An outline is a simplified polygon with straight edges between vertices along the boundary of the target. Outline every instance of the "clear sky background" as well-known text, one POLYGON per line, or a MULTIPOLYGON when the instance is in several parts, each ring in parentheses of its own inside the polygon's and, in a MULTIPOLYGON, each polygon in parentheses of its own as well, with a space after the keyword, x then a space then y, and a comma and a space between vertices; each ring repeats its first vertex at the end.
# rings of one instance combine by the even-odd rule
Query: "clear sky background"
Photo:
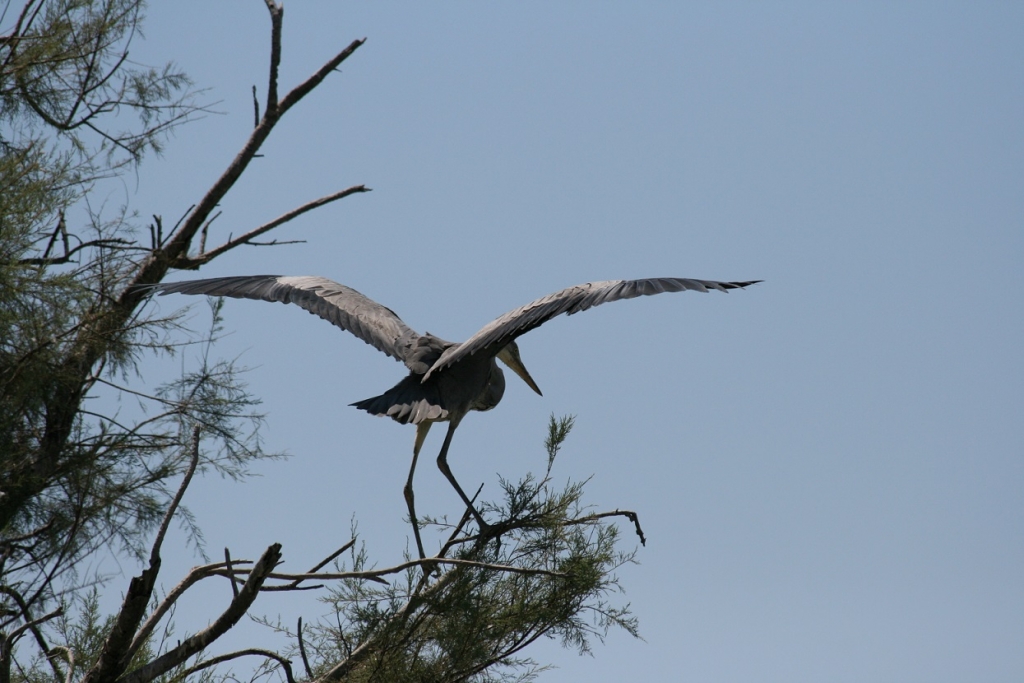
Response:
MULTIPOLYGON (((329 276, 393 308, 412 328, 460 341, 500 314, 556 289, 591 280, 664 276, 766 281, 745 292, 666 295, 619 303, 553 322, 519 340, 524 361, 545 393, 542 399, 513 377, 498 409, 468 417, 455 437, 449 461, 464 486, 496 495, 498 474, 514 479, 545 466, 542 442, 549 413, 578 415, 576 428, 554 469, 557 479, 588 478, 587 501, 601 509, 637 509, 650 541, 620 576, 645 641, 615 631, 590 659, 545 644, 533 654, 560 666, 545 681, 1024 681, 1024 270, 1024 5, 1017 3, 352 3, 292 1, 286 4, 281 90, 298 83, 355 37, 369 41, 281 123, 259 159, 223 204, 210 243, 241 233, 307 201, 357 183, 374 189, 298 219, 273 235, 306 244, 236 250, 202 271, 203 276, 268 273, 329 276)), ((213 479, 196 483, 188 499, 206 533, 209 551, 254 559, 270 542, 282 542, 288 569, 302 570, 346 541, 352 516, 379 566, 398 561, 410 540, 401 493, 415 431, 346 406, 390 387, 405 369, 361 342, 294 307, 231 300, 221 354, 252 366, 251 389, 265 400, 267 447, 292 453, 288 461, 260 465, 261 478, 240 485, 213 479)), ((221 112, 178 130, 165 153, 105 198, 175 222, 233 159, 252 126, 251 86, 265 94, 270 22, 261 1, 156 3, 133 59, 152 64, 174 58, 221 112)), ((457 515, 459 500, 428 457, 417 478, 417 505, 426 513, 457 515)), ((194 631, 228 593, 224 585, 178 613, 178 635, 194 631)), ((291 625, 299 612, 311 620, 325 608, 274 595, 257 604, 291 625)), ((198 557, 182 550, 163 570, 168 589, 198 557)), ((167 298, 162 310, 193 303, 198 325, 208 313, 202 301, 167 298)), ((444 430, 435 430, 425 449, 436 453, 444 430)), ((627 525, 622 547, 637 543, 627 525)))

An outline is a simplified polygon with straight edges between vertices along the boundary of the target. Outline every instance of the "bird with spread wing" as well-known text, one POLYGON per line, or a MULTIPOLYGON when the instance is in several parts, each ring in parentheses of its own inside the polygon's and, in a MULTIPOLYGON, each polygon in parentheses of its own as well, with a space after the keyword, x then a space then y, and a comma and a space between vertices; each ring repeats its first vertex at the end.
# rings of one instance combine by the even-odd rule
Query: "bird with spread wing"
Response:
POLYGON ((412 462, 404 491, 420 558, 425 557, 415 512, 412 482, 419 453, 432 423, 448 421, 448 429, 436 464, 472 513, 483 534, 489 527, 458 483, 447 464, 447 456, 454 431, 470 410, 487 411, 498 405, 505 391, 504 375, 496 360, 510 368, 538 394, 542 393, 521 360, 515 339, 559 315, 577 313, 607 302, 668 292, 742 289, 760 281, 722 282, 682 278, 660 278, 592 282, 571 287, 548 295, 498 317, 462 343, 450 342, 425 332, 422 336, 410 328, 391 310, 348 287, 322 277, 264 275, 225 277, 153 285, 146 288, 163 295, 174 293, 251 299, 295 304, 348 332, 406 365, 410 374, 383 394, 351 404, 374 415, 387 416, 403 424, 417 425, 412 462))

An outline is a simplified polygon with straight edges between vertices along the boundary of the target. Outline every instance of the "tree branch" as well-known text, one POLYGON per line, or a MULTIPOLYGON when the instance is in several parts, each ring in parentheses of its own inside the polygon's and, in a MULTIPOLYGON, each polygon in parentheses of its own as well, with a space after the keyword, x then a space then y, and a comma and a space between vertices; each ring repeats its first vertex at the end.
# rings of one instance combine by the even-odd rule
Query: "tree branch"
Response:
POLYGON ((300 206, 284 214, 273 220, 223 244, 210 251, 202 253, 194 257, 183 255, 175 260, 173 267, 181 269, 196 269, 222 254, 240 245, 248 243, 253 239, 311 210, 357 193, 372 191, 363 185, 357 185, 314 200, 300 206))
MULTIPOLYGON (((140 647, 145 643, 160 621, 170 610, 181 596, 191 587, 203 579, 219 575, 215 571, 227 567, 226 563, 220 562, 193 568, 185 578, 175 586, 149 617, 140 629, 132 642, 128 652, 129 659, 133 657, 140 647)), ((236 559, 232 561, 233 565, 250 563, 252 561, 236 559)))
POLYGON ((265 0, 271 17, 272 30, 270 64, 266 110, 268 114, 277 110, 278 104, 278 76, 281 57, 281 38, 283 19, 283 6, 271 0, 265 0))
POLYGON ((297 623, 297 631, 296 631, 299 650, 306 674, 308 679, 312 679, 313 677, 312 671, 310 666, 305 648, 303 636, 303 630, 302 617, 300 616, 297 623))
POLYGON ((165 514, 151 549, 150 564, 159 563, 160 559, 159 555, 161 546, 170 523, 196 470, 199 459, 200 427, 197 425, 193 427, 191 442, 190 463, 177 492, 165 514))
MULTIPOLYGON (((332 71, 364 43, 364 39, 354 41, 300 85, 293 89, 279 105, 268 109, 238 154, 214 183, 163 249, 156 251, 140 269, 131 283, 122 293, 119 304, 124 314, 129 315, 144 297, 144 292, 133 286, 158 283, 172 266, 181 259, 186 258, 191 242, 211 213, 240 177, 270 134, 280 117, 314 88, 332 71)), ((271 55, 281 55, 281 35, 279 30, 274 29, 274 23, 280 24, 282 12, 274 12, 277 5, 270 0, 266 0, 272 16, 271 55)))
POLYGON ((347 47, 326 63, 314 74, 305 81, 291 90, 280 103, 278 110, 278 116, 282 115, 290 108, 304 97, 316 87, 333 71, 357 49, 366 42, 366 38, 355 40, 347 47))
MULTIPOLYGON (((267 576, 268 579, 284 580, 296 583, 306 580, 329 580, 364 579, 387 584, 381 577, 401 572, 411 567, 441 564, 456 566, 472 567, 525 575, 541 575, 562 578, 568 576, 566 573, 540 569, 534 569, 462 559, 434 557, 407 561, 398 565, 378 570, 331 573, 286 574, 280 573, 272 573, 267 576)), ((239 575, 251 574, 249 570, 238 569, 232 573, 239 575)), ((226 570, 218 570, 214 572, 219 575, 228 575, 226 570)), ((283 587, 269 587, 263 590, 280 589, 283 587)))
POLYGON ((112 629, 105 640, 98 660, 83 679, 83 683, 104 683, 117 680, 129 665, 136 650, 132 648, 139 639, 135 636, 150 601, 161 564, 160 549, 171 520, 195 471, 198 462, 199 442, 199 426, 193 429, 190 465, 176 494, 165 514, 151 549, 149 567, 132 580, 112 629))
MULTIPOLYGON (((352 539, 309 570, 306 574, 319 576, 316 573, 330 562, 349 549, 356 543, 356 538, 352 539)), ((291 583, 285 586, 280 586, 264 587, 263 591, 278 591, 295 590, 299 589, 299 584, 303 579, 297 579, 291 583)), ((236 579, 232 578, 233 582, 236 579)))
MULTIPOLYGON (((38 624, 42 623, 57 615, 43 617, 41 620, 33 620, 30 613, 30 608, 20 593, 13 588, 5 585, 0 585, 0 592, 10 597, 19 608, 21 618, 25 620, 25 626, 28 627, 36 641, 37 645, 42 652, 46 652, 50 649, 42 632, 38 627, 38 624)), ((59 679, 65 677, 59 666, 56 662, 51 659, 49 661, 56 677, 59 679)), ((13 643, 13 634, 6 640, 13 643)))
MULTIPOLYGON (((136 286, 158 284, 177 260, 187 256, 193 240, 224 197, 239 179, 270 134, 281 116, 320 83, 365 41, 357 39, 322 66, 319 70, 290 92, 285 99, 270 111, 266 112, 241 149, 166 243, 153 251, 138 267, 116 299, 102 302, 82 323, 73 342, 52 375, 60 380, 47 392, 51 397, 44 406, 46 422, 39 437, 35 456, 18 465, 10 486, 0 498, 0 528, 6 527, 28 501, 50 485, 62 466, 66 447, 73 430, 93 369, 110 350, 110 340, 123 338, 125 326, 136 314, 146 295, 145 290, 136 286)), ((30 4, 26 5, 14 33, 19 36, 26 25, 44 3, 30 4)), ((271 53, 281 55, 281 31, 271 30, 271 53)), ((268 8, 278 7, 268 0, 268 8)))
POLYGON ((65 244, 65 251, 64 255, 57 257, 40 257, 20 259, 15 263, 21 265, 56 265, 68 263, 73 255, 77 252, 89 247, 111 248, 115 248, 119 247, 123 248, 130 247, 135 244, 131 241, 119 238, 112 238, 108 239, 99 239, 82 242, 75 247, 68 250, 65 244))
MULTIPOLYGON (((229 573, 233 573, 232 562, 229 549, 226 546, 224 550, 226 568, 229 573)), ((234 599, 238 597, 238 586, 235 580, 232 577, 229 581, 231 585, 233 595, 234 599)))
POLYGON ((277 661, 285 671, 286 683, 295 683, 290 661, 278 654, 270 651, 255 648, 251 648, 222 655, 203 662, 186 670, 181 676, 181 680, 185 680, 189 676, 197 672, 224 662, 244 656, 260 656, 277 661))
POLYGON ((633 511, 617 509, 613 511, 598 513, 570 520, 566 520, 563 524, 567 526, 590 523, 599 519, 616 516, 624 516, 634 523, 636 533, 639 537, 642 545, 646 546, 646 539, 639 522, 638 514, 633 511))
POLYGON ((6 636, 5 640, 9 643, 13 643, 20 635, 26 631, 34 630, 37 626, 64 614, 62 608, 57 608, 56 610, 37 618, 27 622, 21 626, 13 630, 6 636))
POLYGON ((268 547, 251 572, 245 584, 226 609, 211 626, 185 640, 180 644, 154 660, 120 678, 118 683, 147 683, 169 671, 204 649, 233 627, 238 622, 258 596, 263 584, 281 558, 281 545, 275 543, 268 547))

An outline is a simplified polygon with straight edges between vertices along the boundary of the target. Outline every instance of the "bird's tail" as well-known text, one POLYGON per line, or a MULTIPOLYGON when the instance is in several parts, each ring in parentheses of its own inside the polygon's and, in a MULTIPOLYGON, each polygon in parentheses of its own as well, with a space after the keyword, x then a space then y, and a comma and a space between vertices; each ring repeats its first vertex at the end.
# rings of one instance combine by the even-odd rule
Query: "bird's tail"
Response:
POLYGON ((387 416, 403 424, 419 424, 427 420, 436 421, 448 419, 448 412, 442 405, 435 387, 429 382, 426 386, 422 382, 422 375, 411 374, 382 395, 356 402, 350 405, 374 415, 387 416))

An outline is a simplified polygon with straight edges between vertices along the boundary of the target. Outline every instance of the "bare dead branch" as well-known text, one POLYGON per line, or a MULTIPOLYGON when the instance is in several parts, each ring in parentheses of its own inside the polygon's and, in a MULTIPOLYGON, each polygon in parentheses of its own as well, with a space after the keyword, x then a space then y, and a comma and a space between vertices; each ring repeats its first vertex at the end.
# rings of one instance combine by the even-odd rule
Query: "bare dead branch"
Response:
MULTIPOLYGON (((283 12, 277 4, 267 0, 272 20, 271 53, 272 91, 268 91, 268 104, 274 102, 275 106, 269 107, 241 150, 196 206, 189 216, 160 252, 156 254, 141 268, 131 285, 153 284, 162 278, 168 267, 188 267, 177 263, 188 264, 187 253, 192 240, 210 214, 239 178, 257 153, 282 115, 320 83, 332 71, 364 43, 365 39, 355 41, 322 66, 319 70, 290 92, 280 104, 276 104, 276 80, 277 64, 280 58, 281 40, 280 26, 283 12)), ((129 286, 122 295, 121 304, 133 308, 142 298, 142 292, 129 286)))
POLYGON ((259 102, 257 96, 257 89, 254 84, 252 87, 252 95, 254 110, 254 127, 259 126, 260 116, 260 109, 259 102))
POLYGON ((120 678, 120 683, 147 683, 177 666, 204 649, 233 627, 241 618, 258 596, 263 584, 281 558, 281 544, 270 545, 253 568, 238 595, 212 625, 187 639, 161 656, 120 678))
MULTIPOLYGON (((267 576, 268 579, 282 580, 296 582, 307 580, 331 580, 362 579, 375 581, 381 583, 388 583, 381 577, 401 572, 409 568, 419 566, 441 564, 479 568, 525 575, 540 575, 556 577, 566 577, 565 573, 539 569, 533 569, 461 559, 433 557, 412 560, 390 567, 378 570, 332 573, 287 574, 281 573, 272 573, 267 576)), ((234 570, 234 575, 249 575, 249 570, 234 570)), ((220 575, 228 575, 225 569, 215 572, 220 575)))
MULTIPOLYGON (((201 235, 206 236, 213 222, 222 215, 222 211, 218 211, 209 218, 203 225, 201 231, 201 235)), ((203 249, 201 249, 199 253, 203 253, 203 249)))
POLYGON ((65 243, 65 251, 62 256, 52 257, 38 257, 19 259, 16 263, 20 265, 55 265, 64 264, 70 262, 73 255, 82 250, 91 247, 107 248, 130 247, 134 245, 134 242, 120 238, 109 238, 92 240, 80 243, 76 247, 68 249, 67 243, 65 243))
MULTIPOLYGON (((229 550, 226 546, 224 550, 225 560, 225 564, 228 572, 233 573, 232 567, 232 563, 229 550)), ((238 598, 238 586, 233 577, 230 582, 234 598, 238 598)))
POLYGON ((275 239, 267 242, 263 242, 251 241, 246 243, 246 246, 252 246, 256 247, 265 246, 278 246, 296 244, 303 244, 307 243, 307 240, 279 240, 275 239))
POLYGON ((150 565, 158 564, 160 560, 160 549, 170 523, 198 466, 200 438, 200 426, 193 426, 189 466, 178 489, 165 514, 158 532, 151 549, 150 565))
POLYGON ((194 257, 182 256, 175 261, 174 267, 184 269, 196 269, 220 255, 242 244, 250 243, 255 238, 309 211, 353 194, 372 191, 363 185, 357 185, 314 200, 300 206, 236 238, 232 238, 217 248, 194 257))
POLYGON ((640 525, 637 513, 633 511, 617 509, 613 511, 592 514, 583 517, 565 521, 563 525, 568 526, 591 523, 599 519, 616 516, 624 516, 634 523, 636 533, 640 539, 642 545, 646 546, 646 539, 643 531, 640 525))
POLYGON ((212 658, 186 670, 182 675, 182 680, 197 672, 230 660, 245 656, 260 656, 277 661, 281 666, 285 673, 286 679, 286 683, 295 683, 290 661, 278 654, 270 651, 254 648, 238 651, 212 658))
POLYGON ((312 680, 313 676, 305 648, 303 636, 302 617, 298 617, 297 630, 297 635, 298 645, 301 657, 307 677, 312 680))
POLYGON ((278 78, 281 55, 281 37, 283 21, 283 6, 271 0, 265 0, 271 18, 272 30, 270 64, 266 110, 268 115, 272 112, 276 112, 278 105, 278 78))
POLYGON ((153 216, 156 233, 153 249, 159 249, 163 244, 163 234, 162 217, 157 215, 153 216))
POLYGON ((5 638, 6 643, 12 643, 19 638, 22 633, 33 630, 37 626, 55 618, 63 614, 62 607, 35 619, 28 621, 19 627, 12 630, 5 638))
POLYGON ((43 254, 42 258, 48 258, 57 238, 58 234, 63 234, 66 243, 66 233, 65 218, 63 210, 59 214, 58 223, 51 235, 43 254))
POLYGON ((194 210, 197 205, 193 204, 185 211, 175 224, 171 232, 177 231, 178 229, 186 219, 192 210, 194 210))
MULTIPOLYGON (((220 562, 193 568, 185 578, 175 586, 153 612, 139 630, 128 651, 128 658, 131 659, 152 633, 158 624, 174 605, 179 598, 192 586, 204 579, 216 576, 216 570, 226 569, 227 564, 220 562)), ((251 564, 251 561, 234 559, 232 564, 251 564)))
MULTIPOLYGON (((317 590, 325 587, 326 584, 320 583, 300 586, 296 584, 292 584, 272 586, 265 586, 260 590, 263 592, 296 592, 317 590)), ((240 581, 236 576, 234 581, 240 581)))
POLYGON ((283 115, 288 109, 299 101, 317 86, 346 59, 357 49, 366 42, 366 38, 355 40, 346 48, 326 63, 314 74, 301 84, 290 91, 280 103, 279 108, 279 115, 283 115))
MULTIPOLYGON (((351 548, 357 540, 354 538, 310 569, 306 574, 315 576, 318 571, 343 553, 351 548)), ((302 579, 299 579, 285 586, 280 586, 266 587, 262 590, 268 591, 277 590, 297 590, 302 579)), ((306 587, 307 590, 314 587, 306 587)), ((322 584, 318 586, 322 588, 322 584)))

